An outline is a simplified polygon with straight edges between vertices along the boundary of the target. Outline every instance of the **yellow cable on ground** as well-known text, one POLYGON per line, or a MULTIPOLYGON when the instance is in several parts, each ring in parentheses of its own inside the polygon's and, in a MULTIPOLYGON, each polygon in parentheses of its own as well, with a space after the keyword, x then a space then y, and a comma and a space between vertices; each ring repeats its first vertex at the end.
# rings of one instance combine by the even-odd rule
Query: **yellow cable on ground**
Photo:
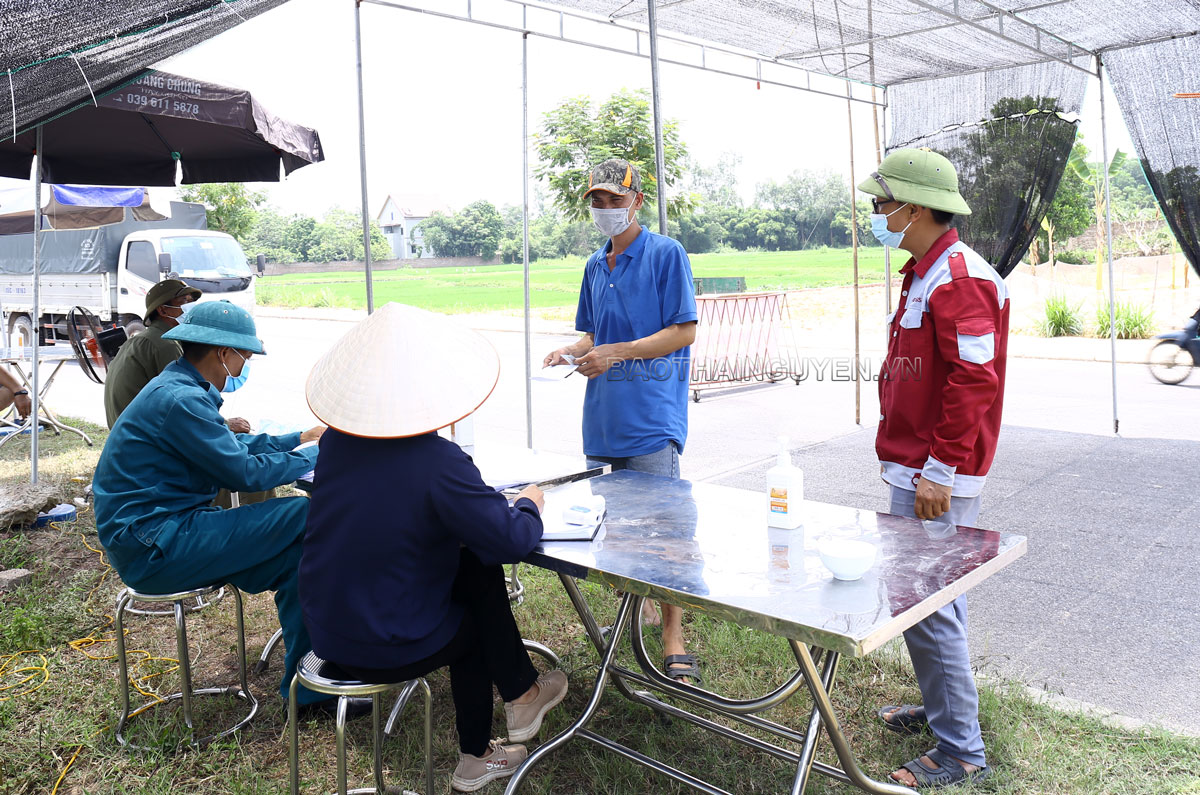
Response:
POLYGON ((19 688, 29 682, 41 677, 41 681, 32 687, 5 695, 0 695, 0 702, 7 701, 17 697, 34 692, 44 686, 49 679, 48 661, 44 653, 40 650, 26 650, 7 655, 0 656, 0 679, 11 675, 27 673, 20 681, 13 684, 0 685, 0 694, 19 688), (41 661, 40 665, 24 665, 17 667, 13 667, 15 663, 23 657, 37 655, 41 661))
MULTIPOLYGON (((4 677, 20 674, 28 674, 15 684, 0 685, 0 694, 19 688, 40 677, 41 681, 32 687, 0 697, 1 702, 32 693, 44 686, 51 679, 46 654, 52 653, 44 650, 25 650, 0 657, 0 682, 4 677), (37 654, 41 665, 24 665, 13 667, 19 659, 37 654)), ((174 658, 155 656, 143 649, 126 649, 126 655, 142 655, 141 659, 130 664, 129 669, 133 671, 150 662, 162 662, 175 664, 160 671, 129 678, 129 682, 138 693, 154 700, 129 713, 133 717, 163 701, 160 695, 142 686, 146 681, 178 670, 180 662, 174 658)), ((90 660, 109 660, 117 658, 115 652, 104 655, 92 654, 87 650, 100 644, 115 643, 115 637, 96 637, 116 623, 111 615, 103 613, 104 623, 84 637, 69 641, 66 645, 82 654, 90 660)), ((96 615, 87 604, 106 581, 112 569, 103 550, 89 544, 84 533, 79 533, 83 547, 97 554, 102 567, 102 575, 84 598, 85 610, 91 615, 96 615)), ((51 795, 56 795, 69 770, 85 746, 80 744, 61 772, 51 791, 51 795)), ((51 522, 48 527, 60 531, 64 530, 63 523, 51 522)), ((96 735, 112 729, 111 724, 97 730, 96 735)), ((77 510, 77 516, 87 512, 90 508, 84 507, 77 510)), ((127 628, 123 634, 129 635, 127 628)))

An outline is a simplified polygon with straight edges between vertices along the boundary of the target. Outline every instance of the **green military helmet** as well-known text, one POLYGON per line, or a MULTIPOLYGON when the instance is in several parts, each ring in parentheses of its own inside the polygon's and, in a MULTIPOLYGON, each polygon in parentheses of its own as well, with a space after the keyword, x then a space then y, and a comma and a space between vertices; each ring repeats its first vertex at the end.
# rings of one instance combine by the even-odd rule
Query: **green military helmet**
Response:
POLYGON ((158 309, 169 302, 183 295, 191 295, 198 301, 202 295, 202 291, 188 285, 180 279, 167 279, 156 284, 146 293, 146 312, 143 320, 149 324, 151 318, 158 309))
POLYGON ((956 170, 947 158, 927 148, 916 149, 906 148, 893 151, 880 164, 877 171, 858 185, 858 190, 877 197, 960 215, 971 215, 971 210, 959 192, 956 170))
POLYGON ((266 354, 262 342, 256 337, 256 326, 249 312, 227 301, 214 301, 198 304, 183 317, 177 326, 164 334, 163 338, 222 347, 230 347, 260 355, 266 354))

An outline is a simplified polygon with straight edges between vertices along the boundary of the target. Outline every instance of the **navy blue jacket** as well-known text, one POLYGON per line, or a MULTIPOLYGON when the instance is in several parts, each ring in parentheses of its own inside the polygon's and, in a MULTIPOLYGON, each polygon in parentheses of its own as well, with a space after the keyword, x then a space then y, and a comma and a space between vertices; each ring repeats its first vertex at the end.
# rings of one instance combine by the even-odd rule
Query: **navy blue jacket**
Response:
POLYGON ((364 439, 329 429, 321 439, 299 577, 300 599, 314 650, 323 659, 360 667, 395 668, 426 658, 447 645, 457 632, 464 611, 450 599, 462 544, 468 547, 487 565, 520 561, 541 541, 542 522, 535 504, 522 498, 511 508, 505 497, 486 485, 471 459, 457 445, 432 433, 405 439, 364 439))

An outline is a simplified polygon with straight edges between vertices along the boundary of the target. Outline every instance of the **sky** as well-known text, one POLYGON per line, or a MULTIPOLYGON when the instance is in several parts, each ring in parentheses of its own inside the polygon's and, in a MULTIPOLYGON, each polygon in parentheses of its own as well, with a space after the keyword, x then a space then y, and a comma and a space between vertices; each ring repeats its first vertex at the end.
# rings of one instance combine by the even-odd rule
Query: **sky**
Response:
MULTIPOLYGON (((425 196, 454 209, 480 198, 502 205, 522 202, 522 154, 521 35, 387 7, 364 5, 362 11, 368 190, 368 205, 374 217, 389 194, 425 196)), ((161 69, 212 82, 248 89, 275 114, 318 129, 327 160, 298 170, 282 183, 257 185, 279 211, 319 215, 334 205, 356 210, 361 204, 353 3, 349 1, 292 0, 157 66, 161 69)), ((800 169, 849 171, 850 150, 846 101, 663 63, 660 73, 662 111, 680 122, 680 133, 699 165, 714 165, 724 152, 740 154, 739 189, 746 201, 752 200, 755 185, 800 169)), ((530 135, 537 131, 544 113, 569 96, 588 95, 599 101, 620 89, 650 88, 649 60, 532 37, 528 41, 530 135)), ((857 179, 874 170, 875 148, 871 107, 856 102, 853 117, 857 179)), ((1082 131, 1093 153, 1099 150, 1100 134, 1096 85, 1094 80, 1083 110, 1082 131)), ((473 0, 476 13, 519 26, 510 4, 494 0, 473 0)), ((1110 93, 1109 147, 1131 151, 1127 133, 1110 93)), ((545 30, 553 20, 530 16, 530 26, 545 30)), ((462 11, 464 0, 444 0, 442 7, 462 11)), ((586 36, 602 36, 591 27, 574 31, 586 36)), ((841 81, 826 81, 834 91, 845 91, 841 81)), ((530 149, 530 170, 537 160, 530 149)))

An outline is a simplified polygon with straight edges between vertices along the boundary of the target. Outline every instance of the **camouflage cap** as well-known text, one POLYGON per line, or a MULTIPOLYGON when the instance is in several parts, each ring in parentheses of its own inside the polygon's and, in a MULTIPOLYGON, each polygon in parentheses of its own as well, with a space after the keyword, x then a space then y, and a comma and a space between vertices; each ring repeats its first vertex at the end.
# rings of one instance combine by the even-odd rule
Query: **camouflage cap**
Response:
POLYGON ((150 288, 146 295, 146 311, 144 319, 148 324, 157 310, 162 306, 183 295, 192 295, 195 300, 199 300, 203 293, 198 289, 190 286, 181 280, 177 279, 167 279, 156 284, 150 288))
POLYGON ((600 190, 619 195, 625 195, 642 192, 641 179, 638 170, 626 160, 617 158, 612 158, 601 163, 594 168, 589 177, 589 185, 585 197, 595 191, 600 190))

